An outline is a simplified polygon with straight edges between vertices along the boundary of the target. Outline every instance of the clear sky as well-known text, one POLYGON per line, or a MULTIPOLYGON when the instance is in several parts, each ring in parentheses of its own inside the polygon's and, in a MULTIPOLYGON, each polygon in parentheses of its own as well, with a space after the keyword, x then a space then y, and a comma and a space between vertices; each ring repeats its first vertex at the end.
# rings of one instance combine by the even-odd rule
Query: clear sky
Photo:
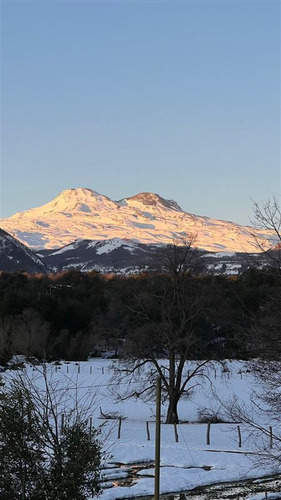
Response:
POLYGON ((273 194, 280 195, 280 1, 211 1, 117 1, 2 0, 2 139, 1 172, 2 202, 0 216, 4 217, 48 202, 65 189, 76 187, 89 187, 116 200, 144 191, 155 192, 166 198, 175 199, 186 211, 247 224, 251 213, 251 198, 257 201, 265 200, 273 194))

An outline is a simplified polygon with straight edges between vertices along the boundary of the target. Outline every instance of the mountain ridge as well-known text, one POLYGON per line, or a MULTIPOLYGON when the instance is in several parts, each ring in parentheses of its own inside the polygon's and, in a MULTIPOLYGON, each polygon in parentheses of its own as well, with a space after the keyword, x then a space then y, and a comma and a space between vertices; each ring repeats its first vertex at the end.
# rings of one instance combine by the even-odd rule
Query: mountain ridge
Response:
MULTIPOLYGON (((186 212, 173 200, 168 200, 155 193, 144 192, 116 201, 89 188, 71 188, 63 191, 51 201, 41 206, 23 212, 19 212, 8 218, 0 219, 0 226, 6 231, 33 250, 50 249, 60 248, 79 239, 94 240, 104 240, 118 238, 125 240, 131 240, 145 244, 167 244, 196 236, 196 246, 207 251, 238 252, 251 252, 256 251, 251 236, 252 228, 230 222, 197 215, 186 212)), ((270 231, 261 231, 257 233, 268 243, 268 247, 273 246, 275 239, 270 231)))
POLYGON ((39 257, 27 247, 13 237, 8 233, 0 228, 0 271, 4 270, 8 272, 14 272, 24 270, 24 271, 33 273, 38 272, 45 272, 45 265, 39 257))

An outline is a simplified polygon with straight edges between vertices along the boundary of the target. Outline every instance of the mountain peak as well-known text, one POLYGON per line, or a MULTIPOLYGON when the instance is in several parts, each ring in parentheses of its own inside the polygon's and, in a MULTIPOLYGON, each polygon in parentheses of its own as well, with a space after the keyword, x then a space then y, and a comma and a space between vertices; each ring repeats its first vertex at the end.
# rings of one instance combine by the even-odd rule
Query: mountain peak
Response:
POLYGON ((58 195, 58 197, 62 196, 67 197, 67 196, 71 197, 88 196, 101 196, 100 193, 97 192, 89 188, 81 187, 77 188, 72 188, 64 190, 58 195))
POLYGON ((72 218, 73 213, 80 212, 91 213, 106 208, 115 208, 116 204, 107 197, 89 188, 71 188, 63 191, 51 201, 43 206, 31 209, 22 213, 16 214, 12 217, 20 216, 26 218, 31 216, 41 218, 48 214, 52 215, 62 213, 72 218))
POLYGON ((136 202, 147 206, 154 207, 159 206, 157 205, 163 206, 166 208, 174 210, 182 211, 182 210, 176 202, 172 200, 167 200, 163 198, 158 194, 156 193, 146 192, 142 192, 125 200, 130 203, 129 204, 136 202))
MULTIPOLYGON (((249 228, 232 223, 199 216, 188 213, 182 210, 175 201, 165 199, 158 194, 149 192, 143 192, 116 202, 92 189, 79 187, 65 190, 50 202, 40 207, 16 214, 9 218, 0 220, 0 226, 18 239, 32 248, 39 249, 45 248, 54 249, 67 245, 78 239, 97 240, 106 240, 117 238, 121 240, 130 239, 146 244, 168 244, 179 238, 189 238, 197 234, 196 245, 200 248, 210 251, 233 252, 253 251, 254 247, 251 241, 249 228)), ((259 231, 261 237, 272 245, 272 233, 268 231, 259 231)))

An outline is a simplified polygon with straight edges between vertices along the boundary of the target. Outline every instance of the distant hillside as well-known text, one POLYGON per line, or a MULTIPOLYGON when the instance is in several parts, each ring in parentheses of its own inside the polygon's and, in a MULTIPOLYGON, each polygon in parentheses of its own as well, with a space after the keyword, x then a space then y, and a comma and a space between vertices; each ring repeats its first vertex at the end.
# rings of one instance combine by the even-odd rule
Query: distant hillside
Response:
POLYGON ((41 272, 45 270, 45 266, 41 260, 37 255, 24 245, 14 238, 4 230, 0 229, 0 271, 14 272, 22 270, 28 272, 32 273, 41 272))

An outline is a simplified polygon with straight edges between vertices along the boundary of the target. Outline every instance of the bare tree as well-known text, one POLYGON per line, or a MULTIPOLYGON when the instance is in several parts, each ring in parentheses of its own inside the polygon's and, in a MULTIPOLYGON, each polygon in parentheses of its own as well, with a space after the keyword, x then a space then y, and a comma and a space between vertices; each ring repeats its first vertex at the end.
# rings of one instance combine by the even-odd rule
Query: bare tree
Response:
POLYGON ((247 407, 237 399, 226 405, 232 419, 242 421, 249 426, 250 433, 255 441, 258 452, 255 458, 257 462, 269 462, 280 467, 281 461, 281 435, 280 431, 281 419, 281 338, 280 334, 281 320, 281 208, 276 196, 260 204, 253 202, 254 218, 253 225, 258 229, 264 229, 272 234, 272 247, 268 249, 268 240, 254 232, 253 235, 257 249, 262 252, 263 260, 255 260, 256 265, 262 264, 270 273, 272 284, 270 291, 265 296, 257 312, 250 317, 250 326, 246 330, 246 342, 248 351, 252 358, 250 365, 251 370, 255 378, 257 389, 252 390, 251 403, 251 408, 247 407))
POLYGON ((252 318, 251 325, 249 332, 249 338, 251 343, 256 346, 255 353, 259 359, 270 360, 276 360, 280 359, 281 353, 281 341, 280 337, 281 315, 281 217, 281 208, 279 203, 277 197, 273 197, 260 204, 255 202, 253 206, 254 212, 254 226, 270 231, 272 235, 272 247, 268 249, 268 244, 254 233, 255 242, 259 250, 263 252, 263 263, 268 271, 270 269, 274 282, 270 291, 267 295, 257 314, 252 318))
POLYGON ((247 364, 247 370, 251 370, 256 383, 252 392, 249 404, 242 403, 236 395, 232 401, 224 402, 220 401, 221 404, 229 418, 235 422, 241 422, 245 424, 248 434, 248 440, 254 444, 255 453, 252 455, 253 463, 258 466, 269 464, 278 471, 281 464, 281 436, 280 427, 281 421, 280 417, 281 401, 280 382, 281 384, 281 362, 261 360, 256 360, 251 364, 247 364))
POLYGON ((30 308, 24 310, 21 314, 15 316, 13 321, 14 325, 14 347, 15 351, 28 357, 33 356, 43 358, 46 356, 47 346, 47 340, 49 335, 50 329, 49 323, 43 320, 38 312, 30 308))
MULTIPOLYGON (((252 314, 250 320, 250 326, 247 330, 246 341, 246 349, 252 358, 256 358, 257 370, 259 373, 259 360, 263 360, 263 362, 279 362, 281 359, 281 337, 280 333, 281 321, 281 282, 278 287, 271 291, 270 295, 266 297, 266 299, 256 314, 252 314)), ((252 368, 255 366, 254 362, 252 362, 252 368)))
POLYGON ((0 364, 4 364, 8 362, 11 358, 13 354, 14 348, 14 338, 13 317, 6 317, 4 318, 0 318, 0 364))
POLYGON ((197 266, 193 267, 192 262, 197 263, 197 251, 190 246, 193 240, 184 246, 171 245, 165 250, 161 251, 160 255, 163 273, 149 277, 146 282, 148 286, 132 292, 127 306, 136 321, 124 345, 125 365, 118 368, 119 381, 129 375, 130 381, 128 393, 124 397, 147 395, 153 390, 156 376, 161 377, 164 394, 168 400, 168 409, 165 423, 178 423, 178 403, 183 396, 189 394, 193 387, 199 383, 199 376, 203 374, 203 368, 210 362, 202 356, 202 339, 199 334, 199 328, 200 319, 206 309, 205 296, 199 279, 193 277, 197 266), (145 366, 149 369, 145 373, 143 383, 136 389, 135 381, 140 382, 140 374, 145 366), (188 365, 188 360, 195 359, 197 355, 199 361, 188 365))
POLYGON ((266 266, 277 270, 280 275, 281 271, 281 208, 277 198, 275 196, 262 203, 253 202, 253 218, 251 221, 254 228, 268 231, 268 237, 263 237, 256 231, 251 232, 254 240, 254 243, 258 251, 263 253, 263 262, 266 266), (270 248, 268 248, 268 240, 271 233, 271 238, 272 244, 270 248))
POLYGON ((202 259, 200 259, 199 252, 195 245, 196 245, 197 235, 190 235, 192 236, 188 239, 184 237, 176 239, 173 243, 158 249, 156 253, 157 259, 163 272, 167 273, 173 279, 176 281, 185 281, 188 277, 200 274, 203 269, 202 259))

